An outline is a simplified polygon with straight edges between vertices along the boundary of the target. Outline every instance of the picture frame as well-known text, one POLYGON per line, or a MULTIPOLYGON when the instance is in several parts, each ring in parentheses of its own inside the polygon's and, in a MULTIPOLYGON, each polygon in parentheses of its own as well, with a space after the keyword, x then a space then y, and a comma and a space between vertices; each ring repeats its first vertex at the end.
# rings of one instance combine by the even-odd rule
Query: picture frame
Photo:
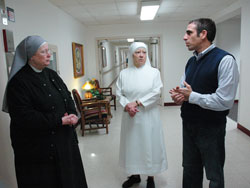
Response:
POLYGON ((47 67, 55 71, 59 74, 60 74, 59 68, 58 53, 58 49, 56 45, 50 44, 49 43, 48 47, 51 52, 50 63, 51 64, 47 67))
POLYGON ((101 48, 102 65, 104 69, 107 65, 107 60, 106 53, 106 49, 103 45, 101 48))
POLYGON ((77 44, 79 43, 72 42, 72 46, 73 62, 74 78, 78 78, 79 77, 84 76, 84 60, 83 49, 83 45, 81 44, 77 44))
POLYGON ((7 12, 8 20, 12 22, 15 22, 15 16, 14 9, 13 9, 9 7, 7 7, 7 12))

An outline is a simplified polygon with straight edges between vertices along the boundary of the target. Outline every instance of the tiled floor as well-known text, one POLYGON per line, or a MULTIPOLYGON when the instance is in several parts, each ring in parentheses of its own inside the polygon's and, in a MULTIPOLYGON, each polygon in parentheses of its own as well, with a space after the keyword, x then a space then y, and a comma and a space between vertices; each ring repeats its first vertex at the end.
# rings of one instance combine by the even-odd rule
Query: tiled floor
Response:
MULTIPOLYGON (((79 143, 89 188, 120 188, 122 183, 126 178, 127 175, 123 171, 118 165, 121 114, 122 108, 118 107, 117 111, 112 111, 113 117, 109 129, 109 134, 106 134, 104 129, 90 132, 85 132, 86 135, 83 138, 80 134, 80 130, 78 130, 79 136, 79 143)), ((179 107, 160 107, 162 121, 164 126, 166 146, 168 161, 168 170, 161 174, 155 176, 156 188, 181 188, 182 176, 182 168, 181 164, 182 160, 182 134, 180 112, 179 107)), ((250 137, 249 137, 236 128, 236 123, 230 119, 228 119, 226 141, 226 152, 225 175, 225 188, 250 188, 250 137)), ((142 176, 142 182, 138 185, 133 187, 142 188, 146 188, 146 176, 142 176)), ((208 181, 204 177, 204 188, 208 188, 208 181)))

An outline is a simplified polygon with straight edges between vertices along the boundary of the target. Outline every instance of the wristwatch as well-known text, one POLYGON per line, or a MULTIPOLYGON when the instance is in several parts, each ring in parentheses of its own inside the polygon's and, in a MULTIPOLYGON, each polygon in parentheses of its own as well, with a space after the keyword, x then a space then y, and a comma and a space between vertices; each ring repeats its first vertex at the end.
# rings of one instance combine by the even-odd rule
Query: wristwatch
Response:
POLYGON ((140 106, 139 102, 137 100, 135 101, 138 107, 139 106, 140 106))

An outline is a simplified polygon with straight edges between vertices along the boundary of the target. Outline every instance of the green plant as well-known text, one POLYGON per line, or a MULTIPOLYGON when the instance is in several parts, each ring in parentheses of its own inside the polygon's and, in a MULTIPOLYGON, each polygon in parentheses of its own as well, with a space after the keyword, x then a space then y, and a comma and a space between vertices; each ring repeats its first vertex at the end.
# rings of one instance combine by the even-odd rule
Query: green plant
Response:
POLYGON ((96 97, 98 99, 104 99, 104 97, 101 91, 99 90, 101 89, 99 89, 93 88, 95 89, 91 89, 90 91, 93 97, 96 97))

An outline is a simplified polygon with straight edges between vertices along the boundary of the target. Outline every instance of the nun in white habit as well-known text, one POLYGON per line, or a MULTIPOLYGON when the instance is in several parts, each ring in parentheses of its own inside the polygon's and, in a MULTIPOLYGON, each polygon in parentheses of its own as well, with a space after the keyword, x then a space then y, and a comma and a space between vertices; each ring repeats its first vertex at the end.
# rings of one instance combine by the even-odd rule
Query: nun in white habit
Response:
POLYGON ((141 183, 140 174, 148 175, 147 184, 147 188, 155 187, 153 176, 166 170, 167 168, 167 161, 162 124, 159 111, 157 104, 160 96, 162 85, 160 74, 157 68, 152 68, 148 57, 148 50, 146 45, 141 42, 136 42, 131 44, 129 49, 128 68, 121 71, 116 84, 117 88, 116 94, 117 94, 120 103, 124 109, 122 116, 121 134, 120 141, 120 155, 119 160, 120 166, 124 168, 126 172, 131 175, 122 185, 124 188, 133 186, 136 183, 141 183))

